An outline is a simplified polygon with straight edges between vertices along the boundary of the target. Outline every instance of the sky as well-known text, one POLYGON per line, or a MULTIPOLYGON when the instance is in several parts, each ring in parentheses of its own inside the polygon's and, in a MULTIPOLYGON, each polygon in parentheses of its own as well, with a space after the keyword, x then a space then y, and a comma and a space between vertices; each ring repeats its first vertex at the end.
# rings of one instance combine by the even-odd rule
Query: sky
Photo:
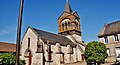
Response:
MULTIPOLYGON (((106 24, 120 20, 120 0, 69 0, 70 5, 73 11, 77 11, 80 17, 81 30, 82 34, 82 38, 85 43, 87 43, 93 41, 98 41, 98 40, 97 36, 104 25, 104 23, 108 23, 106 24)), ((66 4, 66 0, 24 0, 23 16, 22 25, 22 29, 21 40, 28 26, 35 27, 33 28, 38 28, 38 29, 50 32, 57 34, 58 32, 58 21, 57 21, 59 16, 63 13, 65 4, 66 4)), ((5 42, 16 43, 17 28, 18 20, 19 11, 20 1, 18 0, 0 0, 0 42, 5 42)))

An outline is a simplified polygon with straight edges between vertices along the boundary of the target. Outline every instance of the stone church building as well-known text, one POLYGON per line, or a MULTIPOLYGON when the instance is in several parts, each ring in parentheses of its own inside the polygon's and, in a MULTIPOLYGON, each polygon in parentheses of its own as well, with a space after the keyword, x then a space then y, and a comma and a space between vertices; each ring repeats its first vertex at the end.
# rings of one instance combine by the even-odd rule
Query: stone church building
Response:
POLYGON ((68 2, 67 0, 64 11, 63 12, 58 19, 58 34, 51 33, 46 31, 40 30, 36 28, 30 27, 28 27, 22 39, 21 47, 20 52, 20 56, 21 54, 20 58, 23 60, 25 60, 26 64, 27 65, 61 65, 65 63, 72 63, 80 61, 84 61, 84 52, 86 44, 82 43, 82 37, 80 27, 80 18, 77 12, 72 10, 68 2))
POLYGON ((106 61, 109 62, 115 62, 116 60, 116 58, 119 54, 120 56, 120 21, 115 21, 117 22, 113 22, 108 24, 105 23, 101 31, 98 36, 100 42, 102 42, 106 44, 107 49, 108 57, 106 61))

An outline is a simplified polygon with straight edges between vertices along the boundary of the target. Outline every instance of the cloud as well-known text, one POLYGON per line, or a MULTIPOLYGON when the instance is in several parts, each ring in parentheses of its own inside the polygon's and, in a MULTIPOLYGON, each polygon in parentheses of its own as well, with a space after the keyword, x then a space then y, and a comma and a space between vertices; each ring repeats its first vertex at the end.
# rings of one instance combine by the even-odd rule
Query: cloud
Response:
POLYGON ((0 34, 0 36, 9 34, 15 32, 15 28, 6 26, 2 28, 0 34))

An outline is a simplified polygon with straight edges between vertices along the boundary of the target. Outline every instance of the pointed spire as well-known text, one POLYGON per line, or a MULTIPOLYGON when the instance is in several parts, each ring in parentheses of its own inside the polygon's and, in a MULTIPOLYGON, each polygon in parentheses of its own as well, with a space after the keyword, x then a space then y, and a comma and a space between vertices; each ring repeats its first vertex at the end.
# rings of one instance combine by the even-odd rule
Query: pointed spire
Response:
POLYGON ((69 4, 68 0, 66 2, 66 3, 64 11, 70 13, 72 12, 72 10, 69 4))

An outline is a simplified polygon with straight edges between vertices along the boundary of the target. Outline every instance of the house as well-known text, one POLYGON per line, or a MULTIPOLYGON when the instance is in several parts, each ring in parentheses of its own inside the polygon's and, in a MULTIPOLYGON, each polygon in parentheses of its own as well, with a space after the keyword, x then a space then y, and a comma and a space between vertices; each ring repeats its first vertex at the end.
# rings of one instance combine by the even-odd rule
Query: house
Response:
POLYGON ((20 52, 20 56, 21 54, 20 58, 23 60, 25 60, 26 64, 27 65, 60 65, 66 63, 72 63, 80 61, 84 61, 84 52, 86 44, 82 43, 82 37, 80 27, 80 18, 77 12, 76 11, 72 11, 72 10, 68 2, 67 0, 64 11, 60 16, 58 19, 58 32, 59 30, 58 34, 56 34, 49 32, 41 30, 36 28, 30 27, 28 27, 22 39, 22 42, 20 52))
POLYGON ((109 62, 115 62, 116 58, 120 53, 120 21, 115 21, 117 22, 113 22, 108 24, 105 23, 103 27, 98 36, 100 42, 102 42, 106 44, 108 56, 109 56, 108 59, 109 62), (111 59, 112 59, 112 60, 111 61, 111 59))
POLYGON ((4 53, 11 52, 15 53, 16 51, 16 45, 11 43, 4 42, 0 42, 0 53, 4 53))

